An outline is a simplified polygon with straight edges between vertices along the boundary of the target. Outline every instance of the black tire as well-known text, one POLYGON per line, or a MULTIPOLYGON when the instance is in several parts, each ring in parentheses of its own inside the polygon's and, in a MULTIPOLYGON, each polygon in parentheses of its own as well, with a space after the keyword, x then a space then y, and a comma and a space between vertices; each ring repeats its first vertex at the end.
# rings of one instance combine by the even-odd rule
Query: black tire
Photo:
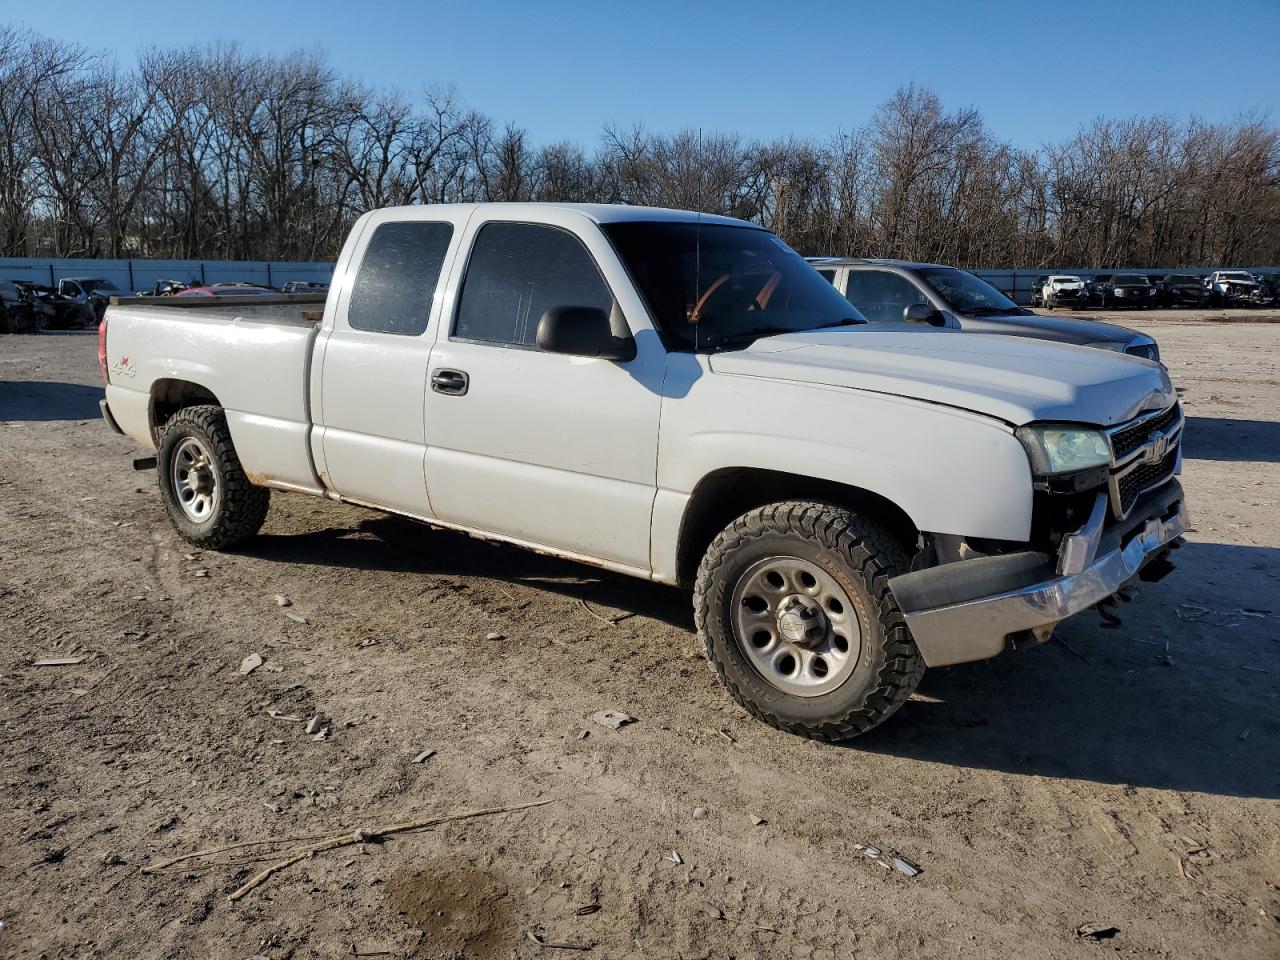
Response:
POLYGON ((217 550, 226 548, 255 535, 262 526, 269 508, 270 491, 252 484, 247 477, 236 454, 223 411, 219 406, 201 405, 183 408, 167 422, 157 454, 157 470, 162 501, 172 523, 183 538, 200 547, 217 550), (209 453, 208 467, 211 471, 217 495, 206 517, 198 521, 187 514, 180 502, 174 476, 174 459, 184 442, 190 437, 209 453))
POLYGON ((733 699, 758 719, 787 732, 829 742, 846 740, 870 730, 891 716, 917 688, 925 668, 887 582, 910 567, 908 549, 879 524, 837 505, 807 501, 789 501, 764 506, 739 517, 715 538, 701 561, 694 588, 695 621, 709 660, 733 699), (733 599, 738 582, 764 558, 795 556, 816 566, 837 582, 850 600, 861 631, 861 645, 851 674, 834 689, 816 696, 802 696, 779 689, 754 667, 735 636, 733 599))

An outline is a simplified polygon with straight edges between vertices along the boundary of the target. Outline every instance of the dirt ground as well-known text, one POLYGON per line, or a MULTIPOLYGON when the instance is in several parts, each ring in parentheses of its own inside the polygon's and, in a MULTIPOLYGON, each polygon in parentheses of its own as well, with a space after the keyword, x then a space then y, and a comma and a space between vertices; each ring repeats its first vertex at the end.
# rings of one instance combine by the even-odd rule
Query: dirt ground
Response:
POLYGON ((1109 321, 1128 326, 1139 327, 1149 323, 1157 328, 1172 321, 1247 323, 1271 323, 1280 322, 1280 307, 1195 309, 1191 308, 1161 308, 1149 310, 1136 309, 1099 311, 1095 310, 1074 310, 1063 307, 1052 311, 1042 308, 1035 309, 1036 313, 1047 316, 1074 317, 1109 321))
POLYGON ((198 553, 177 538, 161 511, 153 473, 130 470, 136 447, 97 420, 99 381, 91 333, 0 338, 0 957, 329 958, 353 957, 847 958, 1280 957, 1280 325, 1153 321, 1123 318, 1158 337, 1188 410, 1186 484, 1195 527, 1171 577, 1142 589, 1115 630, 1086 613, 1062 628, 1061 642, 984 663, 929 672, 917 696, 885 727, 843 748, 807 742, 755 723, 727 699, 699 653, 685 594, 301 495, 275 495, 263 535, 231 554, 198 553), (337 833, 540 800, 554 802, 332 849, 286 868, 233 904, 226 897, 265 865, 253 846, 143 874, 150 862, 234 842, 337 833), (924 869, 912 879, 861 858, 855 842, 897 850, 924 869), (589 719, 606 707, 637 718, 615 733, 589 719), (1116 930, 1102 941, 1076 935, 1083 924, 1116 930), (534 939, 593 947, 579 953, 536 944, 534 939), (303 729, 314 714, 329 734, 317 740, 303 729), (40 658, 82 658, 70 666, 35 666, 40 658), (242 675, 241 661, 257 652, 264 664, 242 675))

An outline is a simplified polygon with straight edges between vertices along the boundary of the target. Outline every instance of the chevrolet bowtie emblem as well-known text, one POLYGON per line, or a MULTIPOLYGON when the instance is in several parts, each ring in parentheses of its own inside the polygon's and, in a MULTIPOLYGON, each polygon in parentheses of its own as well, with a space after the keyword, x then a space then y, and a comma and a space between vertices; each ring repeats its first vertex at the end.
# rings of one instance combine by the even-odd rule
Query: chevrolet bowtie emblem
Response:
POLYGON ((1152 431, 1143 450, 1143 463, 1158 463, 1165 457, 1168 447, 1168 439, 1162 431, 1152 431))

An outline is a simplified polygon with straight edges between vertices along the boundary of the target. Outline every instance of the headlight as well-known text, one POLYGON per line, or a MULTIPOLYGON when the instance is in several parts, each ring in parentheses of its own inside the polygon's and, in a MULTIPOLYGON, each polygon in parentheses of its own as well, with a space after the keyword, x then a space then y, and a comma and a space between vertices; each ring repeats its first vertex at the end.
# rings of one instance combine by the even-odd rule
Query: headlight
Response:
POLYGON ((1111 454, 1107 439, 1100 431, 1068 424, 1036 424, 1018 428, 1016 435, 1027 451, 1033 472, 1036 476, 1047 476, 1071 473, 1110 464, 1111 454))

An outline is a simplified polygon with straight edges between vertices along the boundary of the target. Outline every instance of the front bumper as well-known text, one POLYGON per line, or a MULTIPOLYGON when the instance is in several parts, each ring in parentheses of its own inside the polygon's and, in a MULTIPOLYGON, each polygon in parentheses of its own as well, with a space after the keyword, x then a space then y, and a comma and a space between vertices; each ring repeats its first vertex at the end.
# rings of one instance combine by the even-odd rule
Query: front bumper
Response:
POLYGON ((1128 520, 1105 529, 1106 494, 1100 492, 1094 514, 1081 530, 1065 539, 1056 563, 1046 554, 1031 552, 958 561, 899 576, 889 583, 926 665, 933 667, 991 658, 1002 652, 1011 641, 1043 642, 1060 621, 1092 607, 1118 592, 1187 531, 1189 523, 1180 484, 1173 481, 1138 501, 1128 520))

